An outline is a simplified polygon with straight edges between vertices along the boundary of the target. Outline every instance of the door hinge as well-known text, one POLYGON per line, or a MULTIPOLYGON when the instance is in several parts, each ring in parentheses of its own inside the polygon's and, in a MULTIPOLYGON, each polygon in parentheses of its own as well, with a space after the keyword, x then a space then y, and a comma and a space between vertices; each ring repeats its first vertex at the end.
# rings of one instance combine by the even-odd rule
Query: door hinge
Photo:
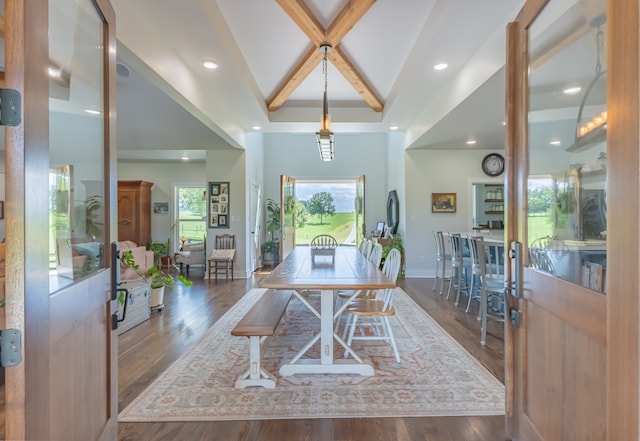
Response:
POLYGON ((16 366, 22 361, 21 354, 22 347, 21 344, 21 331, 14 329, 6 329, 4 330, 0 330, 0 366, 5 367, 16 366))
POLYGON ((521 323, 521 311, 520 311, 516 309, 510 309, 510 320, 514 327, 519 328, 521 323))
POLYGON ((21 122, 21 97, 19 92, 14 89, 0 88, 0 125, 5 126, 18 126, 21 122))

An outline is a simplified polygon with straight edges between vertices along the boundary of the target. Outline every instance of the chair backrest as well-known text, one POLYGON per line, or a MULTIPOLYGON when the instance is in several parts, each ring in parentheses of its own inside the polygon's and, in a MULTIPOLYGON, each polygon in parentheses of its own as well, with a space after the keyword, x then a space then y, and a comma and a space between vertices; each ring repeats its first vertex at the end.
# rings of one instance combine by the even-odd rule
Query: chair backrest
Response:
POLYGON ((479 244, 479 240, 483 240, 483 236, 469 236, 469 245, 472 267, 472 273, 476 275, 484 275, 486 272, 486 262, 484 254, 484 246, 479 244), (481 258, 480 253, 483 253, 481 258))
MULTIPOLYGON (((382 272, 395 283, 398 276, 401 264, 401 254, 398 249, 392 248, 385 259, 382 272)), ((382 311, 388 311, 393 305, 393 296, 395 292, 396 288, 389 288, 384 290, 383 305, 382 311)))
POLYGON ((215 249, 236 249, 235 235, 229 234, 224 234, 222 235, 215 235, 215 249))
POLYGON ((368 239, 364 246, 362 252, 363 255, 368 259, 371 253, 373 246, 373 242, 369 240, 368 239))
POLYGON ((470 236, 469 241, 472 263, 472 273, 483 277, 490 276, 499 277, 504 275, 504 247, 497 244, 489 244, 484 241, 483 236, 470 236))
POLYGON ((451 247, 451 257, 453 263, 462 263, 462 239, 460 233, 450 233, 449 236, 451 247))
POLYGON ((383 247, 380 243, 376 243, 373 247, 368 259, 369 259, 369 261, 373 263, 376 268, 379 268, 382 259, 383 247))
POLYGON ((360 244, 358 248, 359 251, 364 254, 364 251, 367 245, 370 241, 369 239, 365 238, 360 242, 360 244))
POLYGON ((433 231, 434 236, 436 245, 436 255, 439 257, 443 257, 445 254, 445 248, 444 235, 442 231, 433 231))
POLYGON ((310 247, 318 249, 333 249, 337 248, 338 244, 335 238, 330 235, 322 234, 314 237, 311 242, 310 247))

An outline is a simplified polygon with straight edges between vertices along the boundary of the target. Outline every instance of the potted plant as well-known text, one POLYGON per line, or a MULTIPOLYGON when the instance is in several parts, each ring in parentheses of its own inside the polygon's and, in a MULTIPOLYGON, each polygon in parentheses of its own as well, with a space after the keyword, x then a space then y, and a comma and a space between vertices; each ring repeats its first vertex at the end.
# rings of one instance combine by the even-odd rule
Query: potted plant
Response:
POLYGON ((386 257, 391 250, 391 249, 396 248, 401 254, 401 263, 400 270, 398 276, 400 278, 404 278, 404 250, 403 241, 400 233, 398 231, 389 241, 387 245, 383 246, 383 251, 381 265, 382 266, 386 257))
POLYGON ((266 229, 269 240, 265 241, 261 246, 263 265, 273 265, 278 262, 279 256, 279 239, 277 234, 280 230, 280 206, 273 199, 268 199, 266 208, 267 210, 267 220, 266 229))
MULTIPOLYGON (((175 276, 155 265, 149 268, 146 274, 139 271, 139 266, 135 261, 132 252, 129 250, 122 254, 121 259, 124 265, 134 269, 146 282, 150 284, 151 290, 150 299, 151 309, 159 311, 163 309, 163 300, 166 287, 172 289, 175 285, 176 279, 186 286, 191 286, 192 282, 188 280, 181 274, 175 276)), ((121 292, 118 301, 123 305, 125 301, 125 293, 121 292)), ((176 265, 170 265, 177 271, 176 265)))

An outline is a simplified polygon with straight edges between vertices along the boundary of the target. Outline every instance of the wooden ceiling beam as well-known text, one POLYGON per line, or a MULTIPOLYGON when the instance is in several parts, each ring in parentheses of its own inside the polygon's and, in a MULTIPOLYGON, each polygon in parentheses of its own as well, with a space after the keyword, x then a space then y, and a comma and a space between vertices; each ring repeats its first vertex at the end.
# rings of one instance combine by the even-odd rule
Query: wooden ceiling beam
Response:
POLYGON ((335 48, 343 38, 364 15, 370 8, 374 4, 376 0, 356 0, 348 2, 331 24, 327 30, 326 35, 327 42, 335 48))
POLYGON ((278 110, 295 90, 313 70, 319 64, 323 58, 323 53, 319 51, 316 47, 312 47, 304 56, 303 58, 279 86, 276 91, 267 102, 267 107, 270 112, 278 110))
POLYGON ((278 88, 266 104, 270 112, 281 107, 288 98, 322 59, 323 55, 318 49, 322 44, 329 43, 333 49, 327 57, 345 77, 348 81, 374 111, 379 112, 383 111, 383 103, 351 61, 338 47, 342 39, 372 6, 376 0, 353 0, 349 1, 334 20, 326 32, 303 0, 275 0, 308 37, 314 46, 313 51, 317 52, 317 56, 307 53, 278 88), (317 61, 313 65, 313 60, 317 61))
POLYGON ((315 17, 303 0, 276 0, 276 1, 307 36, 317 48, 324 41, 325 35, 325 29, 315 17))
POLYGON ((366 80, 352 64, 345 54, 337 46, 333 51, 328 54, 327 57, 361 96, 370 107, 376 112, 382 112, 384 106, 381 100, 369 85, 366 80))

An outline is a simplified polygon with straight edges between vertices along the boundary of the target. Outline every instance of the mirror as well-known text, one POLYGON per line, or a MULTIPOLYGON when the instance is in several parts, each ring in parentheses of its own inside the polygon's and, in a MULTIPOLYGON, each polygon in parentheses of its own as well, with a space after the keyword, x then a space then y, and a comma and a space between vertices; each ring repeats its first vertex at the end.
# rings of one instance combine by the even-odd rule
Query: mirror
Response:
POLYGON ((397 231, 399 223, 399 204, 397 194, 395 190, 389 192, 387 202, 387 223, 391 234, 395 235, 397 231))

